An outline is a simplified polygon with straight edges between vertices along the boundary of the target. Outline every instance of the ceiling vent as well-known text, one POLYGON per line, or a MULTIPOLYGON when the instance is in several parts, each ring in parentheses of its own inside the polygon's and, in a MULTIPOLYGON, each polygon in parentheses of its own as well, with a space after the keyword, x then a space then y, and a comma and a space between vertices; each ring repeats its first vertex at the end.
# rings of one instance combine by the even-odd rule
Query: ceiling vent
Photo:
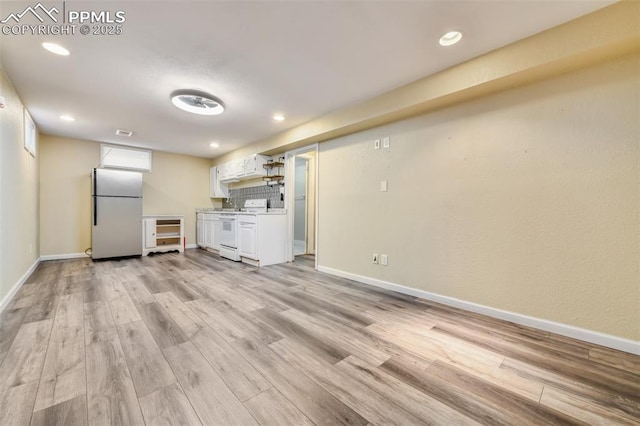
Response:
POLYGON ((132 131, 120 129, 117 129, 116 131, 116 135, 121 136, 127 137, 131 137, 133 133, 132 131))

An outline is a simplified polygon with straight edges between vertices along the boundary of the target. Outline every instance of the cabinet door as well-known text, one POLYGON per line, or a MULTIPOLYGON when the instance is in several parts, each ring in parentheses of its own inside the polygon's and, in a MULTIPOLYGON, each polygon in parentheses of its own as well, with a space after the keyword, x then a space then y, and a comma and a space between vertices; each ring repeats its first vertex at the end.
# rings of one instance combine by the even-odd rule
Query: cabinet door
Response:
POLYGON ((250 155, 250 156, 244 158, 244 173, 247 175, 251 175, 256 173, 257 164, 257 160, 256 155, 250 155))
POLYGON ((220 166, 215 166, 210 169, 210 198, 228 198, 228 186, 221 182, 221 175, 222 171, 220 166))
POLYGON ((244 169, 244 159, 242 158, 237 160, 236 160, 231 163, 232 175, 231 177, 234 178, 244 176, 245 172, 244 169))
POLYGON ((218 183, 218 168, 216 167, 211 167, 210 170, 210 182, 209 180, 210 188, 210 198, 216 198, 216 186, 218 183))
POLYGON ((213 225, 213 248, 217 250, 220 250, 220 237, 222 230, 222 221, 218 219, 219 220, 214 220, 213 225))
POLYGON ((205 246, 208 248, 212 248, 214 247, 213 240, 213 224, 214 222, 210 220, 206 220, 205 222, 204 220, 204 236, 205 246))
POLYGON ((236 177, 236 173, 235 164, 232 162, 226 164, 225 179, 233 179, 236 177))
POLYGON ((204 222, 201 220, 197 220, 196 225, 196 231, 197 245, 204 248, 205 246, 204 231, 204 222))
POLYGON ((221 180, 225 180, 228 178, 229 170, 229 163, 225 163, 218 166, 217 165, 218 171, 218 178, 221 180))
POLYGON ((264 163, 265 165, 269 157, 257 154, 253 154, 244 158, 244 166, 245 178, 251 178, 260 176, 264 176, 268 173, 264 167, 264 163))
POLYGON ((144 219, 144 246, 146 249, 157 248, 156 229, 156 219, 144 219))
POLYGON ((240 255, 253 259, 257 260, 257 240, 256 225, 247 225, 245 226, 241 225, 239 229, 239 249, 240 255))

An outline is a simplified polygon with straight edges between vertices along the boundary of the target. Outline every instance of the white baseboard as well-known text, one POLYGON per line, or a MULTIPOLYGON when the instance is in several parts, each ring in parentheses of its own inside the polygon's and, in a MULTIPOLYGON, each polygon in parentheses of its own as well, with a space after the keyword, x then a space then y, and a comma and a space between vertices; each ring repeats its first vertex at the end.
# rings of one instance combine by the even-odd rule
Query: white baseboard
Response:
MULTIPOLYGON (((40 259, 41 261, 58 260, 63 260, 80 258, 91 257, 84 253, 70 253, 68 254, 46 255, 41 256, 40 259)), ((186 245, 186 249, 197 248, 197 244, 186 245)))
POLYGON ((482 305, 409 287, 389 282, 355 274, 319 265, 318 271, 370 285, 432 301, 473 312, 554 333, 638 355, 640 355, 640 342, 573 326, 533 317, 482 305))
POLYGON ((36 268, 40 262, 40 259, 37 259, 31 266, 16 283, 11 289, 4 297, 0 303, 0 312, 4 311, 4 310, 15 295, 21 287, 27 280, 36 268))
POLYGON ((71 253, 69 254, 48 255, 44 255, 40 257, 40 261, 58 260, 62 260, 80 258, 90 257, 90 256, 84 253, 71 253))

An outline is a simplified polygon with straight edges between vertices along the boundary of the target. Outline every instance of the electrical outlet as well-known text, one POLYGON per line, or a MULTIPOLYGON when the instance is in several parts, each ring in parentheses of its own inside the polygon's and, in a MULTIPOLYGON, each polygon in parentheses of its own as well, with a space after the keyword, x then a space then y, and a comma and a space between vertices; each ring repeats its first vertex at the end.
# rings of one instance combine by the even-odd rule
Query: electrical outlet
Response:
POLYGON ((379 148, 380 150, 380 139, 376 139, 374 142, 374 149, 378 150, 379 148))
POLYGON ((373 254, 372 256, 372 260, 373 264, 378 264, 378 254, 373 254))
POLYGON ((382 138, 382 142, 383 148, 389 148, 390 146, 390 138, 389 136, 382 138))
POLYGON ((387 266, 388 264, 388 256, 386 254, 382 254, 380 260, 381 260, 380 264, 384 266, 387 266))
POLYGON ((388 188, 388 184, 386 180, 384 180, 380 182, 380 191, 383 192, 387 192, 388 188))

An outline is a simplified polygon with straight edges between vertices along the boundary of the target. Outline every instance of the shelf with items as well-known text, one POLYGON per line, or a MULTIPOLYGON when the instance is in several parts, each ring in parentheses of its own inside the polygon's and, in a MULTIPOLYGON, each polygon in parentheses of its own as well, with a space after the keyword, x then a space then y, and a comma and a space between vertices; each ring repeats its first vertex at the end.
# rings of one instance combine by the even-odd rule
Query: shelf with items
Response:
MULTIPOLYGON (((263 176, 263 180, 267 182, 267 185, 284 184, 284 176, 281 171, 281 170, 285 165, 283 161, 274 161, 271 160, 262 166, 267 170, 267 175, 263 176), (276 174, 269 174, 273 172, 276 174)), ((282 156, 281 158, 283 160, 285 159, 282 156)))
POLYGON ((267 182, 272 182, 276 181, 279 182, 284 180, 284 176, 280 175, 271 175, 273 176, 269 176, 263 177, 263 180, 267 182))
POLYGON ((266 169, 280 168, 284 167, 284 163, 282 162, 278 162, 270 161, 272 162, 268 162, 262 166, 266 169))

